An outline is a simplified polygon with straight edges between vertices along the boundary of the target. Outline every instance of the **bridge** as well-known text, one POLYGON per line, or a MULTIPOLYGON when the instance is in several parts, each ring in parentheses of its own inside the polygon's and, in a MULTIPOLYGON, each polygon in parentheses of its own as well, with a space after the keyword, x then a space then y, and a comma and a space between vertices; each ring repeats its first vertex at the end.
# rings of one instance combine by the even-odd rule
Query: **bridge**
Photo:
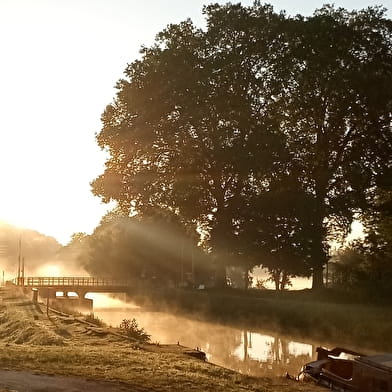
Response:
POLYGON ((22 277, 16 278, 12 281, 16 286, 33 289, 39 292, 42 297, 55 297, 57 292, 62 292, 64 297, 68 297, 69 292, 76 293, 80 299, 83 299, 87 293, 110 293, 127 292, 131 286, 131 282, 127 280, 108 278, 82 277, 22 277))

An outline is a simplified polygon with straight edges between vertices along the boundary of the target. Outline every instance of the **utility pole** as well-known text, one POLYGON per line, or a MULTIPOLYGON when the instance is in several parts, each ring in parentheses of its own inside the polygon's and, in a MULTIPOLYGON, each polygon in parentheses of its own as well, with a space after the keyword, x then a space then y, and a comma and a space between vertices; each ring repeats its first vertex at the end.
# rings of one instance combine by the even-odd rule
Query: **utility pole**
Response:
POLYGON ((17 285, 20 285, 21 271, 21 235, 19 236, 18 249, 18 270, 17 281, 17 285))
MULTIPOLYGON (((1 258, 6 255, 7 255, 8 251, 8 247, 7 243, 2 243, 4 242, 0 241, 0 258, 1 258)), ((5 286, 5 272, 3 269, 2 274, 2 286, 5 286)))
POLYGON ((26 258, 22 257, 22 268, 21 272, 22 278, 22 285, 24 286, 25 270, 25 259, 26 258))

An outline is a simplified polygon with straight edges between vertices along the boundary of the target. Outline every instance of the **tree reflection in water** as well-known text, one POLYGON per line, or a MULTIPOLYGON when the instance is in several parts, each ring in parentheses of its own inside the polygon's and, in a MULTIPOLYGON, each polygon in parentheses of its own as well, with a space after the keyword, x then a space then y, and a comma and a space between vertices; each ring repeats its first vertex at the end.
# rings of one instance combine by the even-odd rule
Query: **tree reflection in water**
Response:
POLYGON ((290 340, 290 338, 279 335, 272 336, 267 334, 258 333, 244 330, 242 333, 242 338, 240 346, 236 349, 234 353, 238 360, 233 362, 230 367, 242 373, 255 376, 260 376, 283 375, 287 372, 293 375, 297 374, 304 363, 308 362, 315 357, 315 348, 313 344, 302 343, 290 340))
POLYGON ((96 316, 112 326, 117 326, 125 318, 136 318, 138 324, 146 330, 151 336, 151 341, 163 344, 170 343, 178 343, 193 348, 198 348, 206 352, 208 361, 253 376, 275 376, 283 375, 287 372, 295 376, 303 365, 315 357, 315 346, 311 344, 297 341, 287 336, 283 336, 265 331, 254 331, 244 330, 209 322, 205 322, 167 313, 146 311, 142 309, 113 310, 95 311, 96 316))

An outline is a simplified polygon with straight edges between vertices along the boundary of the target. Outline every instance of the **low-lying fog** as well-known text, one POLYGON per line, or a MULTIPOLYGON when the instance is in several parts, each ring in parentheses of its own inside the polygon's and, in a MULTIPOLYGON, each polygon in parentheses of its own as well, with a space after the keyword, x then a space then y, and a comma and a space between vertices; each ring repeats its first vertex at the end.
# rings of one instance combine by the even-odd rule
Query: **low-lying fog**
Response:
POLYGON ((284 375, 287 371, 292 375, 297 375, 302 365, 314 358, 316 345, 295 340, 289 336, 284 336, 268 331, 259 330, 255 331, 246 328, 240 329, 208 322, 203 322, 179 315, 153 311, 139 307, 134 304, 100 294, 89 294, 88 297, 94 300, 94 315, 108 324, 117 327, 123 319, 136 319, 139 326, 144 328, 151 336, 151 343, 170 344, 179 344, 192 348, 198 348, 205 352, 209 361, 213 363, 233 369, 242 373, 257 376, 284 375))

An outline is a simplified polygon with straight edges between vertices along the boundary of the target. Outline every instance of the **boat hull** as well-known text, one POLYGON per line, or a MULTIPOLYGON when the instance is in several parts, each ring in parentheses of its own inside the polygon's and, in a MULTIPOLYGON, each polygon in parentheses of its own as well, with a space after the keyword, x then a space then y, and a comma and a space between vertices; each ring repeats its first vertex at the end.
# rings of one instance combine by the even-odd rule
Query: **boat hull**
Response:
POLYGON ((302 371, 305 377, 311 378, 319 384, 339 392, 392 392, 392 354, 385 354, 369 356, 353 351, 340 348, 336 348, 332 350, 328 350, 324 348, 317 348, 317 360, 310 362, 304 366, 302 371))

